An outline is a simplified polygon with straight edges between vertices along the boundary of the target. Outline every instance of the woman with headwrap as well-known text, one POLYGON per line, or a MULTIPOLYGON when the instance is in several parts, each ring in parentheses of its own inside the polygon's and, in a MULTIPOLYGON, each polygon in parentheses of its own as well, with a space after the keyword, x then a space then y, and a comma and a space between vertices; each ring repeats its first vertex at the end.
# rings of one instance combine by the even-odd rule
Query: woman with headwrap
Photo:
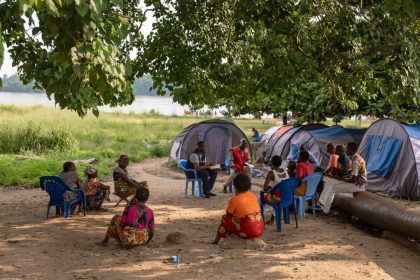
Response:
POLYGON ((82 185, 82 190, 83 188, 86 198, 87 208, 93 210, 100 210, 104 199, 107 199, 107 201, 110 201, 109 197, 110 191, 110 187, 102 184, 98 179, 98 175, 97 168, 92 166, 87 166, 85 170, 85 175, 86 177, 82 185))
POLYGON ((115 190, 115 195, 121 198, 119 202, 114 206, 116 206, 123 200, 128 202, 127 197, 135 194, 136 189, 142 186, 146 187, 148 186, 146 181, 138 182, 130 177, 128 173, 127 169, 126 169, 129 163, 129 157, 126 155, 120 155, 116 162, 117 164, 113 171, 114 186, 115 190))

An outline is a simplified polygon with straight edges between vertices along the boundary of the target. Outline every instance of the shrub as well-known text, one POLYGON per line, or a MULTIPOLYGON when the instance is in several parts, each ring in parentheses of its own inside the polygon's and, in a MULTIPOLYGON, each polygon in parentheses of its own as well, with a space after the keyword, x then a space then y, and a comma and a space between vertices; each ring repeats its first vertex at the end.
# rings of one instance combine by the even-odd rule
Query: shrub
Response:
POLYGON ((53 151, 62 151, 73 148, 75 144, 75 139, 71 134, 65 131, 57 129, 45 129, 39 124, 30 122, 25 125, 19 125, 13 126, 2 124, 0 126, 0 153, 11 153, 15 154, 28 152, 36 154, 40 154, 53 151))

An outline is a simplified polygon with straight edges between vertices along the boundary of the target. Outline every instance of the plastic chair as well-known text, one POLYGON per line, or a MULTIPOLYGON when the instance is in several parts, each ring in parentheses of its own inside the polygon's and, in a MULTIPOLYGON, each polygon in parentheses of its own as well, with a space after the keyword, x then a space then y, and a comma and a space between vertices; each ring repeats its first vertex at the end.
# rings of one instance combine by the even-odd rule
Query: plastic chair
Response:
POLYGON ((185 197, 187 197, 188 191, 188 185, 190 181, 192 184, 192 196, 196 195, 195 194, 195 184, 196 180, 198 182, 199 196, 200 200, 203 196, 202 179, 199 177, 196 169, 187 169, 186 164, 187 166, 187 160, 180 160, 179 165, 179 166, 183 171, 186 177, 185 197), (193 178, 188 178, 187 173, 187 172, 191 172, 195 175, 194 176, 193 178))
POLYGON ((293 178, 289 178, 279 183, 275 186, 268 192, 260 191, 260 200, 261 214, 264 221, 264 208, 263 210, 265 204, 272 206, 275 210, 276 229, 279 233, 281 230, 281 215, 283 211, 284 220, 286 224, 290 223, 289 212, 289 207, 293 205, 293 209, 295 218, 296 228, 298 227, 298 223, 297 218, 294 201, 294 194, 295 190, 301 183, 300 179, 293 178), (264 200, 264 194, 271 194, 279 190, 280 192, 280 203, 274 203, 268 202, 264 200))
MULTIPOLYGON (((231 174, 230 160, 230 156, 228 156, 225 161, 225 163, 227 171, 228 176, 232 175, 231 174)), ((228 186, 229 191, 231 194, 233 190, 232 186, 232 182, 230 182, 228 186)))
POLYGON ((55 176, 44 176, 40 178, 40 185, 41 189, 47 192, 50 196, 50 200, 48 203, 47 213, 46 217, 48 218, 51 205, 56 207, 56 215, 60 215, 61 207, 65 208, 64 209, 64 217, 66 218, 69 216, 70 208, 73 204, 77 203, 82 202, 83 206, 84 215, 86 215, 86 205, 85 196, 83 190, 79 189, 72 189, 65 184, 59 177, 55 176), (66 191, 70 191, 78 193, 79 197, 69 202, 65 202, 63 196, 66 191))
POLYGON ((300 216, 302 221, 304 220, 305 210, 305 201, 311 200, 312 202, 312 206, 313 218, 315 219, 316 196, 316 193, 317 187, 323 178, 323 173, 319 172, 315 172, 303 178, 302 182, 306 181, 307 183, 307 189, 305 195, 306 196, 302 196, 294 195, 297 211, 298 212, 300 216))

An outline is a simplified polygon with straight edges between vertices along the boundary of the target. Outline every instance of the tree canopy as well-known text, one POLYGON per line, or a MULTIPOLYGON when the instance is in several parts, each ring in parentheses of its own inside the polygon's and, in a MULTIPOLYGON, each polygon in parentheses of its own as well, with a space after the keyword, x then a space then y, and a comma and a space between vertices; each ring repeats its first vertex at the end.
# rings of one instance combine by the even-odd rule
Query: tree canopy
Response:
POLYGON ((35 80, 35 87, 44 88, 49 96, 53 95, 60 106, 75 110, 82 116, 90 109, 97 114, 97 105, 124 105, 133 101, 132 84, 135 78, 150 73, 159 95, 170 91, 175 101, 196 108, 225 106, 234 115, 249 113, 269 113, 283 115, 290 111, 296 112, 301 121, 320 121, 330 117, 338 120, 355 115, 386 116, 405 121, 418 121, 420 117, 420 37, 419 2, 414 0, 331 0, 303 1, 257 0, 249 1, 227 0, 155 0, 138 1, 118 0, 51 0, 47 1, 28 0, 24 1, 10 1, 0 4, 0 41, 4 40, 24 82, 35 80), (148 12, 152 13, 156 21, 150 34, 145 38, 140 31, 148 12))

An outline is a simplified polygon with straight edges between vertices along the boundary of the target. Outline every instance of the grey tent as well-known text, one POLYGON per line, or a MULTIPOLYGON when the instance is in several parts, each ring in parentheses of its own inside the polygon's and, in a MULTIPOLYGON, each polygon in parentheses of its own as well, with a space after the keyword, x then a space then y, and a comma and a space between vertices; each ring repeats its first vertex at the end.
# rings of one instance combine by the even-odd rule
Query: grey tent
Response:
POLYGON ((267 148, 267 155, 271 158, 275 155, 280 155, 283 159, 287 159, 287 155, 289 154, 290 148, 290 140, 294 135, 300 131, 310 131, 325 128, 328 126, 322 124, 310 124, 302 126, 291 127, 286 131, 272 143, 269 143, 269 146, 267 148))
MULTIPOLYGON (((238 145, 241 138, 247 138, 239 127, 234 124, 234 123, 222 120, 208 120, 193 124, 185 128, 175 139, 171 148, 170 155, 170 160, 178 162, 182 159, 186 159, 195 150, 198 141, 204 141, 206 144, 206 157, 208 162, 213 162, 224 163, 230 149, 234 146, 238 145)), ((252 156, 252 152, 249 148, 250 156, 252 156)), ((250 147, 249 141, 247 146, 250 147)))
POLYGON ((263 155, 266 150, 266 145, 267 147, 268 142, 271 137, 278 129, 282 127, 282 125, 278 126, 274 126, 268 129, 261 135, 256 152, 256 154, 257 160, 262 159, 263 159, 264 155, 263 155))
POLYGON ((365 159, 368 176, 368 190, 405 198, 414 199, 420 198, 420 123, 411 125, 405 124, 389 119, 382 119, 373 123, 366 132, 359 146, 358 153, 365 159))
MULTIPOLYGON (((351 142, 358 142, 354 137, 350 131, 338 125, 333 126, 309 131, 305 130, 301 130, 293 135, 289 140, 289 144, 290 142, 288 153, 285 159, 290 160, 296 160, 299 152, 299 148, 301 144, 305 144, 308 151, 312 152, 320 163, 320 167, 325 168, 328 166, 329 159, 329 155, 327 152, 326 145, 331 142, 337 145, 345 145, 351 142)), ((282 154, 285 155, 286 151, 282 154)))

